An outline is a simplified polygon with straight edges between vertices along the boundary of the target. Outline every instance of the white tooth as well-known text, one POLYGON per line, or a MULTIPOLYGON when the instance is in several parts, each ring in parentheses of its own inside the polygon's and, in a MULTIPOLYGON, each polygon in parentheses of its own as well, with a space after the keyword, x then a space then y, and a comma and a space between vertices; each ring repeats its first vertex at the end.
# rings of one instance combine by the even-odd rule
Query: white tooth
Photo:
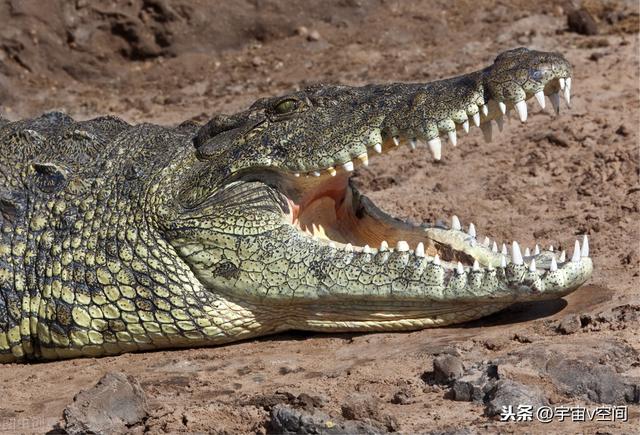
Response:
POLYGON ((564 78, 560 78, 558 79, 559 85, 561 90, 564 90, 565 86, 565 80, 564 78))
POLYGON ((498 127, 499 131, 503 132, 504 122, 504 118, 501 116, 499 116, 495 118, 496 123, 498 127))
POLYGON ((382 145, 380 143, 376 143, 373 147, 373 148, 377 153, 381 153, 382 151, 382 145))
POLYGON ((585 234, 583 238, 583 242, 581 252, 581 256, 584 257, 589 257, 589 247, 588 238, 586 234, 585 234))
POLYGON ((503 102, 498 102, 498 106, 500 110, 503 115, 506 114, 506 104, 503 102))
POLYGON ((353 251, 353 247, 351 243, 348 243, 345 247, 344 249, 347 251, 353 251))
POLYGON ((536 244, 534 248, 534 255, 539 255, 540 253, 540 249, 538 244, 536 244))
POLYGON ((492 251, 493 253, 497 253, 498 251, 497 245, 495 241, 494 240, 492 247, 492 251))
POLYGON ((505 255, 501 255, 501 262, 500 266, 501 268, 505 268, 507 263, 506 262, 506 257, 505 255))
POLYGON ((564 89, 564 98, 568 106, 570 107, 570 102, 571 82, 571 78, 567 78, 566 81, 566 85, 564 89))
POLYGON ((467 134, 469 131, 469 124, 468 120, 465 120, 462 124, 463 129, 467 134))
POLYGON ((543 110, 545 107, 545 96, 543 91, 542 90, 537 92, 534 95, 536 99, 543 110))
POLYGON ((480 127, 482 131, 485 142, 491 142, 492 140, 492 124, 490 120, 487 121, 480 125, 480 127))
POLYGON ((529 267, 529 271, 532 272, 536 272, 536 264, 535 259, 532 259, 530 264, 529 267))
POLYGON ((363 247, 363 252, 368 254, 371 253, 371 249, 368 244, 363 247))
POLYGON ((472 237, 476 237, 476 232, 475 227, 473 223, 470 223, 469 225, 468 234, 472 237))
POLYGON ((457 273, 460 275, 464 274, 464 270, 463 266, 459 261, 457 264, 457 273))
POLYGON ((357 157, 357 158, 362 164, 363 166, 368 167, 368 155, 366 152, 357 157))
POLYGON ((474 260, 473 267, 472 265, 473 271, 479 271, 480 269, 480 268, 479 264, 477 260, 474 260))
POLYGON ((517 265, 521 265, 523 264, 523 260, 519 245, 515 240, 512 245, 512 251, 513 263, 517 265))
POLYGON ((489 246, 491 242, 489 238, 487 237, 485 237, 483 241, 483 245, 488 247, 489 246))
POLYGON ((550 245, 548 249, 550 252, 554 252, 554 248, 553 245, 550 245))
POLYGON ((435 265, 439 265, 441 264, 440 259, 438 255, 435 255, 434 259, 433 260, 433 264, 435 265))
POLYGON ((416 247, 415 254, 418 257, 424 257, 425 255, 424 248, 424 244, 421 242, 420 241, 416 247))
POLYGON ((336 244, 332 241, 330 242, 329 243, 329 247, 334 249, 336 248, 336 244))
POLYGON ((523 100, 516 103, 515 106, 517 110, 519 118, 521 122, 525 122, 527 119, 527 106, 526 101, 523 100))
POLYGON ((480 126, 480 116, 479 112, 477 112, 472 115, 472 118, 475 126, 478 127, 480 126))
POLYGON ((439 161, 441 158, 442 145, 439 137, 435 137, 437 138, 432 139, 427 142, 430 150, 435 160, 439 161))
POLYGON ((352 161, 351 161, 344 163, 342 166, 344 170, 350 172, 354 170, 354 165, 352 161))
POLYGON ((557 265, 556 261, 555 256, 552 256, 551 260, 550 269, 548 269, 552 272, 558 271, 557 270, 557 265))
POLYGON ((415 149, 417 145, 417 139, 415 138, 413 138, 409 140, 409 145, 411 149, 415 149))
POLYGON ((488 114, 488 106, 485 104, 484 103, 481 107, 482 114, 486 117, 488 114))
POLYGON ((454 130, 448 132, 448 138, 454 147, 457 146, 457 138, 456 131, 454 130))
POLYGON ((387 251, 388 249, 388 244, 386 240, 383 240, 380 245, 379 251, 387 251))
POLYGON ((393 136, 392 140, 393 140, 394 145, 397 146, 399 145, 399 137, 397 136, 393 136))
POLYGON ((409 246, 407 242, 400 240, 402 241, 398 241, 396 245, 396 250, 400 252, 404 252, 409 251, 409 246))
POLYGON ((579 241, 576 240, 574 247, 574 251, 572 256, 571 261, 575 263, 579 263, 580 261, 580 246, 579 241))
POLYGON ((460 231, 461 229, 461 225, 459 219, 456 215, 453 215, 452 218, 452 224, 451 228, 454 230, 456 230, 460 231))
POLYGON ((549 95, 549 98, 556 114, 559 114, 560 106, 560 97, 558 93, 553 93, 549 95))
POLYGON ((320 173, 316 171, 313 171, 312 174, 313 176, 318 177, 320 176, 320 173))
POLYGON ((566 260, 566 252, 563 250, 560 255, 559 260, 561 262, 565 262, 566 260))
POLYGON ((530 251, 528 247, 525 250, 524 255, 525 257, 529 257, 530 255, 530 251))
POLYGON ((507 254, 508 256, 508 251, 505 243, 502 244, 501 253, 506 256, 507 254))

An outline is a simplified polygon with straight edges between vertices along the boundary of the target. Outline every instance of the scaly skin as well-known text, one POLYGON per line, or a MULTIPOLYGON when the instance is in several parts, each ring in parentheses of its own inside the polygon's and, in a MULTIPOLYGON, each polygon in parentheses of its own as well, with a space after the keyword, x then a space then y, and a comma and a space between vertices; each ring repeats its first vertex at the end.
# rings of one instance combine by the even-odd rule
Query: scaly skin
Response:
POLYGON ((590 276, 592 265, 585 245, 568 262, 548 250, 521 260, 518 246, 506 257, 476 240, 473 229, 463 232, 455 219, 452 227, 411 225, 385 215, 348 183, 353 163, 366 164, 367 156, 426 141, 437 159, 440 153, 439 135, 450 137, 478 119, 487 137, 492 119, 501 120, 501 107, 522 109, 522 101, 540 91, 556 97, 562 82, 569 92, 571 67, 561 55, 519 49, 501 54, 490 68, 435 83, 375 85, 362 87, 318 86, 282 97, 258 100, 248 111, 215 118, 202 128, 188 123, 174 128, 146 125, 131 126, 113 117, 77 122, 60 113, 12 123, 0 119, 0 338, 0 362, 107 355, 149 349, 213 345, 290 329, 338 331, 406 330, 464 322, 502 309, 514 302, 558 298, 574 290, 590 276))

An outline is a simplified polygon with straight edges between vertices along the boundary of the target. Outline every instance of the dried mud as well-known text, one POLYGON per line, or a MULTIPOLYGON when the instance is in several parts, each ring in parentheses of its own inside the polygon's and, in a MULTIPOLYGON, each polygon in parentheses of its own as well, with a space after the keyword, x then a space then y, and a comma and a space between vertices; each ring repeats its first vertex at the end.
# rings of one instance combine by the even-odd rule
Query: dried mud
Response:
POLYGON ((556 117, 535 108, 524 126, 512 119, 491 143, 485 143, 478 128, 460 139, 457 149, 445 145, 442 163, 435 164, 424 149, 397 151, 357 172, 355 181, 382 209, 415 221, 432 221, 457 214, 465 224, 473 220, 481 236, 569 248, 578 234, 589 233, 595 269, 591 282, 562 300, 518 305, 479 321, 441 329, 399 333, 325 335, 294 332, 220 347, 123 355, 115 357, 0 367, 0 432, 45 432, 64 428, 63 411, 81 390, 89 390, 108 372, 123 372, 140 386, 146 396, 146 416, 125 429, 131 432, 261 433, 281 430, 292 419, 325 431, 465 433, 499 432, 633 433, 640 426, 640 356, 639 89, 638 3, 634 2, 583 2, 597 28, 578 34, 566 27, 570 2, 430 1, 167 1, 157 0, 48 2, 4 0, 0 8, 0 114, 12 120, 56 109, 81 119, 112 113, 130 122, 176 124, 189 118, 202 122, 214 114, 242 109, 259 97, 281 93, 317 82, 363 83, 435 80, 486 66, 499 51, 519 46, 563 52, 575 67, 572 107, 556 117), (452 400, 451 384, 431 382, 436 357, 454 356, 464 369, 446 372, 465 381, 494 365, 502 383, 492 393, 493 400, 536 395, 556 406, 629 405, 629 422, 501 422, 487 415, 487 403, 452 400))

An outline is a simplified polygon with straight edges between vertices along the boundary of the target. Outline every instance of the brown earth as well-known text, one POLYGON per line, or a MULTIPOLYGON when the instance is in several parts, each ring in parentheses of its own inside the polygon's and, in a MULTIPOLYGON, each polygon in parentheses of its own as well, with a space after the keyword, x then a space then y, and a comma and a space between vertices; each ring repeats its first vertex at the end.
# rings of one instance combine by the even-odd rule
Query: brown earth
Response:
POLYGON ((272 414, 284 405, 297 412, 324 412, 333 424, 355 422, 375 431, 453 433, 500 432, 640 433, 640 369, 639 78, 638 2, 583 2, 593 20, 580 35, 567 28, 567 15, 577 3, 484 0, 434 1, 339 0, 322 2, 271 0, 209 1, 165 0, 66 1, 0 0, 0 114, 12 120, 55 109, 83 119, 111 113, 132 122, 178 123, 186 119, 204 120, 216 113, 240 110, 257 98, 282 93, 315 82, 365 83, 399 81, 430 81, 487 66, 498 52, 518 46, 561 51, 574 65, 572 108, 555 117, 530 105, 531 117, 524 127, 513 119, 491 144, 484 143, 476 128, 455 149, 445 146, 442 163, 434 164, 425 149, 397 151, 355 174, 360 187, 383 209, 416 221, 432 221, 455 214, 496 240, 571 247, 576 236, 588 232, 596 271, 588 285, 560 301, 519 305, 472 324, 410 333, 352 334, 331 335, 292 333, 215 348, 133 354, 107 358, 0 367, 0 432, 45 432, 64 426, 63 411, 77 393, 93 387, 106 372, 123 372, 140 384, 147 398, 148 416, 128 431, 168 432, 261 433, 274 429, 272 414), (553 406, 629 405, 629 422, 500 422, 486 415, 482 402, 453 401, 449 386, 433 383, 433 360, 451 354, 467 373, 497 365, 498 376, 540 393, 553 406))

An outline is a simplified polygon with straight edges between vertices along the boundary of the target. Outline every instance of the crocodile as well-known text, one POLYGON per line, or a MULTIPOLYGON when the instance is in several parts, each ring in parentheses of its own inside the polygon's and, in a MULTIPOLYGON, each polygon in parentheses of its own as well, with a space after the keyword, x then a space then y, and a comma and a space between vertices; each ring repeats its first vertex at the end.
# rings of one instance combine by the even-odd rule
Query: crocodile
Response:
POLYGON ((473 223, 464 228, 454 215, 449 223, 415 224, 388 215, 358 190, 352 179, 356 168, 397 149, 428 148, 435 162, 441 158, 443 145, 457 146, 457 136, 477 125, 488 141, 509 113, 526 122, 529 98, 544 107, 547 98, 558 115, 561 97, 570 104, 572 65, 560 54, 519 48, 500 53, 489 67, 463 75, 428 83, 398 83, 361 86, 316 85, 278 97, 259 99, 244 112, 216 116, 203 125, 188 121, 177 126, 131 125, 111 115, 78 122, 63 113, 46 113, 37 118, 0 123, 0 363, 112 355, 126 352, 214 345, 290 330, 325 331, 387 331, 414 330, 469 321, 494 313, 518 302, 557 299, 575 290, 589 278, 593 267, 587 239, 576 241, 571 256, 552 247, 522 250, 517 241, 500 247, 494 240, 478 240, 473 223))

